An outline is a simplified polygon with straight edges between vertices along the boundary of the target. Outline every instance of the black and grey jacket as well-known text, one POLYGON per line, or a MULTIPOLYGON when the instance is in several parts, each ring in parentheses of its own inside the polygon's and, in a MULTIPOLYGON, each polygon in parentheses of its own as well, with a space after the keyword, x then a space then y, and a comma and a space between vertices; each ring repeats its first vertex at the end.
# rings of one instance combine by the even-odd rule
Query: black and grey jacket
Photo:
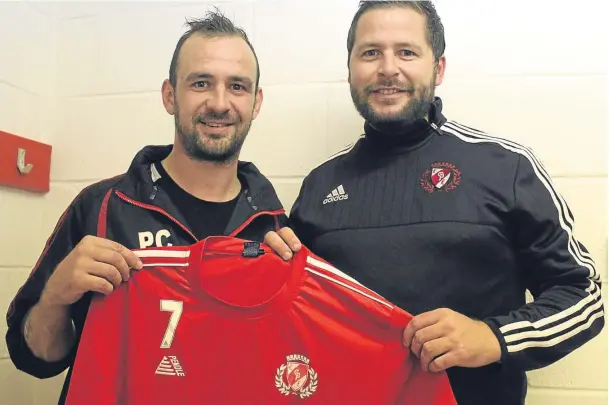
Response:
MULTIPOLYGON (((10 357, 17 368, 38 378, 46 378, 58 375, 73 364, 77 346, 67 358, 54 363, 45 362, 34 356, 25 342, 21 327, 24 317, 31 307, 37 303, 46 282, 56 267, 85 235, 93 235, 114 240, 131 249, 153 246, 186 245, 196 243, 197 239, 185 224, 184 220, 164 191, 157 183, 160 175, 153 164, 165 158, 171 150, 171 146, 147 146, 137 154, 127 172, 119 176, 89 186, 76 197, 60 218, 31 274, 10 305, 7 315, 8 330, 6 337, 10 357)), ((251 162, 239 162, 238 174, 245 188, 240 197, 224 234, 262 242, 267 231, 278 229, 280 219, 284 222, 284 211, 272 185, 251 162)), ((71 313, 76 329, 78 340, 82 331, 91 296, 87 294, 71 307, 71 313)), ((63 405, 70 380, 70 368, 59 402, 63 405)))
POLYGON ((418 126, 417 133, 401 136, 412 143, 389 140, 366 123, 365 136, 312 171, 305 179, 290 216, 290 224, 304 244, 315 253, 412 314, 446 307, 487 323, 499 339, 502 351, 502 362, 477 369, 449 369, 449 376, 460 405, 523 405, 526 391, 525 371, 546 366, 560 359, 598 335, 605 324, 599 273, 588 251, 575 237, 573 231, 574 217, 543 166, 530 149, 446 119, 441 112, 441 100, 436 98, 427 121, 418 126), (535 297, 534 302, 527 304, 525 296, 526 289, 535 297))

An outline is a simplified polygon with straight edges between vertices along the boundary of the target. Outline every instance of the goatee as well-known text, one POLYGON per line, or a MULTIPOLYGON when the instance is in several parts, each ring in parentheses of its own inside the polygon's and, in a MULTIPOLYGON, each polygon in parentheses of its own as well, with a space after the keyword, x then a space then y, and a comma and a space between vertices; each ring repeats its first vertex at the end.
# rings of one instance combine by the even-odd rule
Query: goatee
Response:
POLYGON ((211 162, 219 164, 228 164, 234 161, 239 154, 251 126, 251 122, 239 131, 239 128, 234 123, 236 133, 224 137, 227 139, 218 139, 215 141, 213 135, 206 135, 207 141, 199 135, 196 126, 207 120, 215 120, 219 121, 228 120, 228 113, 219 114, 211 113, 204 116, 199 115, 195 116, 192 123, 191 130, 187 129, 180 121, 179 109, 177 107, 174 117, 176 133, 187 155, 193 160, 211 162))
POLYGON ((436 75, 434 71, 431 83, 426 86, 414 87, 394 82, 390 80, 380 84, 366 87, 361 93, 352 85, 350 86, 351 96, 355 107, 361 116, 367 121, 376 126, 391 125, 397 124, 401 126, 411 124, 425 117, 428 113, 434 99, 436 75), (374 109, 367 101, 374 88, 380 85, 387 87, 397 87, 402 91, 407 91, 411 94, 411 98, 401 110, 392 114, 379 114, 374 109))

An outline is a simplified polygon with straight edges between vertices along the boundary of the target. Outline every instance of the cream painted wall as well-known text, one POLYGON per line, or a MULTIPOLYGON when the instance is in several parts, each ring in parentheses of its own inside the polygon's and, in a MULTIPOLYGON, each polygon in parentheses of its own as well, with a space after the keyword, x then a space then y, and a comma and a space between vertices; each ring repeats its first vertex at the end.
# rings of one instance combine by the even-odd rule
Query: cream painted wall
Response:
MULTIPOLYGON (((147 144, 173 142, 173 120, 163 109, 159 92, 176 42, 183 31, 184 18, 202 16, 209 2, 63 3, 13 1, 0 4, 0 129, 53 144, 51 192, 41 196, 0 188, 0 307, 4 312, 14 293, 26 278, 61 212, 83 186, 124 171, 137 150, 147 144)), ((448 63, 445 83, 436 90, 444 100, 446 115, 470 126, 526 144, 535 150, 569 203, 577 221, 576 232, 592 253, 607 281, 607 140, 607 63, 606 22, 595 7, 559 7, 555 1, 543 0, 532 2, 493 2, 478 0, 438 0, 438 8, 446 26, 448 63)), ((346 77, 346 33, 358 0, 242 0, 213 2, 246 29, 259 55, 265 99, 261 113, 253 126, 241 158, 253 161, 272 180, 287 210, 291 207, 303 176, 323 159, 361 134, 363 123, 352 107, 346 77)), ((602 335, 571 356, 546 369, 530 373, 530 394, 526 405, 598 405, 607 403, 607 330, 602 335)), ((0 403, 10 405, 50 405, 56 403, 62 376, 41 382, 13 369, 2 340, 0 344, 0 403)), ((5 324, 0 322, 0 332, 5 333, 5 324)))

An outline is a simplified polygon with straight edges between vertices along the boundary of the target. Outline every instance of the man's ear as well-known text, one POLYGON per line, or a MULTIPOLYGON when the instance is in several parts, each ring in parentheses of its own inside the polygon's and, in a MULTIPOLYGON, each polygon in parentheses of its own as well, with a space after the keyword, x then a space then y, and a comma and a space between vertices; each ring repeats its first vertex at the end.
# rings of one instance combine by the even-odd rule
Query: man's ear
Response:
POLYGON ((263 100, 263 92, 262 88, 259 87, 256 92, 256 96, 255 101, 252 118, 252 120, 256 119, 260 111, 263 100))
POLYGON ((348 71, 348 83, 351 84, 351 77, 350 64, 351 54, 349 54, 347 63, 348 71))
POLYGON ((175 114, 175 102, 174 104, 175 97, 175 91, 173 87, 168 79, 165 79, 162 85, 162 96, 163 104, 168 114, 173 115, 175 114))
POLYGON ((436 68, 436 78, 435 85, 437 86, 441 85, 443 81, 446 68, 446 58, 445 56, 441 56, 437 63, 436 68))

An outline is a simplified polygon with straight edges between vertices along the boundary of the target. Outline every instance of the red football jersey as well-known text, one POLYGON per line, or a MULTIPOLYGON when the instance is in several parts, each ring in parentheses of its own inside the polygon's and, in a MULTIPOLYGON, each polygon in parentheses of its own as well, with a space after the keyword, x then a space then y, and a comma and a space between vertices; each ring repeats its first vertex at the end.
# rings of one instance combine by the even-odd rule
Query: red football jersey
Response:
POLYGON ((92 301, 76 357, 66 405, 275 405, 292 404, 315 405, 383 405, 387 404, 452 405, 456 403, 446 374, 422 371, 418 361, 402 344, 402 332, 412 317, 304 248, 286 263, 268 247, 229 237, 211 237, 189 247, 169 247, 134 250, 146 265, 107 297, 97 295, 92 301))

